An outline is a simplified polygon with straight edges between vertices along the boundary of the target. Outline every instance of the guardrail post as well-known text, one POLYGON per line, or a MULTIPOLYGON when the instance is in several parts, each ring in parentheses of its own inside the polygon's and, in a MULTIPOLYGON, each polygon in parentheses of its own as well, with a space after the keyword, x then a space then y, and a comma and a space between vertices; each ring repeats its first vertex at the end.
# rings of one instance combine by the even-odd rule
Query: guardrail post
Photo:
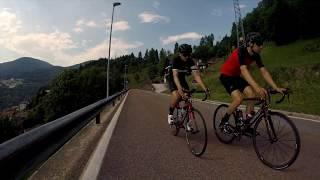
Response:
POLYGON ((96 117, 96 124, 100 124, 100 113, 98 113, 96 117))

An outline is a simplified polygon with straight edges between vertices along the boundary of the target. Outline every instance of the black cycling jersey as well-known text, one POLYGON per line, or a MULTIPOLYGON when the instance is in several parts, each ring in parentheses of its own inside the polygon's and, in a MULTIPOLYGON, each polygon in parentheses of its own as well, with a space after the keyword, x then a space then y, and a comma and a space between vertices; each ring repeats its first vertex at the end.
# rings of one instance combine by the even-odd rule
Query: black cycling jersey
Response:
POLYGON ((170 87, 171 91, 176 90, 177 90, 173 77, 173 70, 177 70, 178 72, 178 78, 180 82, 182 87, 186 89, 189 89, 185 77, 189 75, 190 75, 192 70, 198 70, 198 68, 192 58, 187 59, 187 61, 183 61, 180 57, 181 56, 176 56, 172 61, 171 69, 167 79, 170 87))
POLYGON ((187 61, 183 61, 180 57, 179 55, 178 57, 174 58, 172 64, 172 70, 177 70, 178 72, 178 76, 179 80, 181 80, 185 78, 185 76, 190 75, 192 70, 197 70, 198 68, 192 58, 187 59, 187 61))

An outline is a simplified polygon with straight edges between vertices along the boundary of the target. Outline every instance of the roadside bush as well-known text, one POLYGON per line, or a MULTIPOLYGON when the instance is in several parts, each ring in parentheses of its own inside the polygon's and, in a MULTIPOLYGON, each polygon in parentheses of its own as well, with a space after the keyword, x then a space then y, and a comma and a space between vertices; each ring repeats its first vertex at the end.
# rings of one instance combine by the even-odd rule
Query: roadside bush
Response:
POLYGON ((17 123, 11 120, 7 117, 1 118, 0 119, 0 143, 2 143, 18 135, 19 135, 20 131, 21 131, 21 127, 18 126, 17 123))

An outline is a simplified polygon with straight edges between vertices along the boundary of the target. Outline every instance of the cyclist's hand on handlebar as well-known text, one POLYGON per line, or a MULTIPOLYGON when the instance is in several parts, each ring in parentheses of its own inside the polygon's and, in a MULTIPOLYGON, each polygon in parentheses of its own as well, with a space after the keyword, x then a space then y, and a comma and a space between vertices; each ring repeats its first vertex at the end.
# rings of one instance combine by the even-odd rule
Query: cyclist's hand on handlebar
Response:
POLYGON ((210 93, 211 93, 209 88, 206 88, 205 90, 205 94, 209 97, 210 97, 210 93))
POLYGON ((260 97, 260 98, 265 99, 265 98, 267 95, 268 94, 266 89, 264 88, 258 87, 256 91, 260 97))
POLYGON ((178 89, 178 92, 180 96, 181 96, 183 100, 186 100, 187 99, 187 95, 186 94, 183 90, 184 89, 178 89))
POLYGON ((283 95, 286 95, 283 93, 287 91, 287 89, 285 88, 277 88, 279 87, 275 88, 276 91, 283 95))

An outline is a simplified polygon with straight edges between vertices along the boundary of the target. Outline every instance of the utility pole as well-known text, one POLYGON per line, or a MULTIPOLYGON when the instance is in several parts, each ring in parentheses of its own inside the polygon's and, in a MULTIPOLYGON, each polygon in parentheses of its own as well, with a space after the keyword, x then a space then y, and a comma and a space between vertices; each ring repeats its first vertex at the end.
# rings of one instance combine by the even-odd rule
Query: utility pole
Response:
POLYGON ((237 44, 239 48, 240 44, 240 41, 245 41, 245 35, 244 30, 243 23, 241 15, 240 7, 239 2, 239 0, 233 0, 235 15, 236 30, 237 34, 237 44), (243 39, 240 39, 241 38, 243 39))

